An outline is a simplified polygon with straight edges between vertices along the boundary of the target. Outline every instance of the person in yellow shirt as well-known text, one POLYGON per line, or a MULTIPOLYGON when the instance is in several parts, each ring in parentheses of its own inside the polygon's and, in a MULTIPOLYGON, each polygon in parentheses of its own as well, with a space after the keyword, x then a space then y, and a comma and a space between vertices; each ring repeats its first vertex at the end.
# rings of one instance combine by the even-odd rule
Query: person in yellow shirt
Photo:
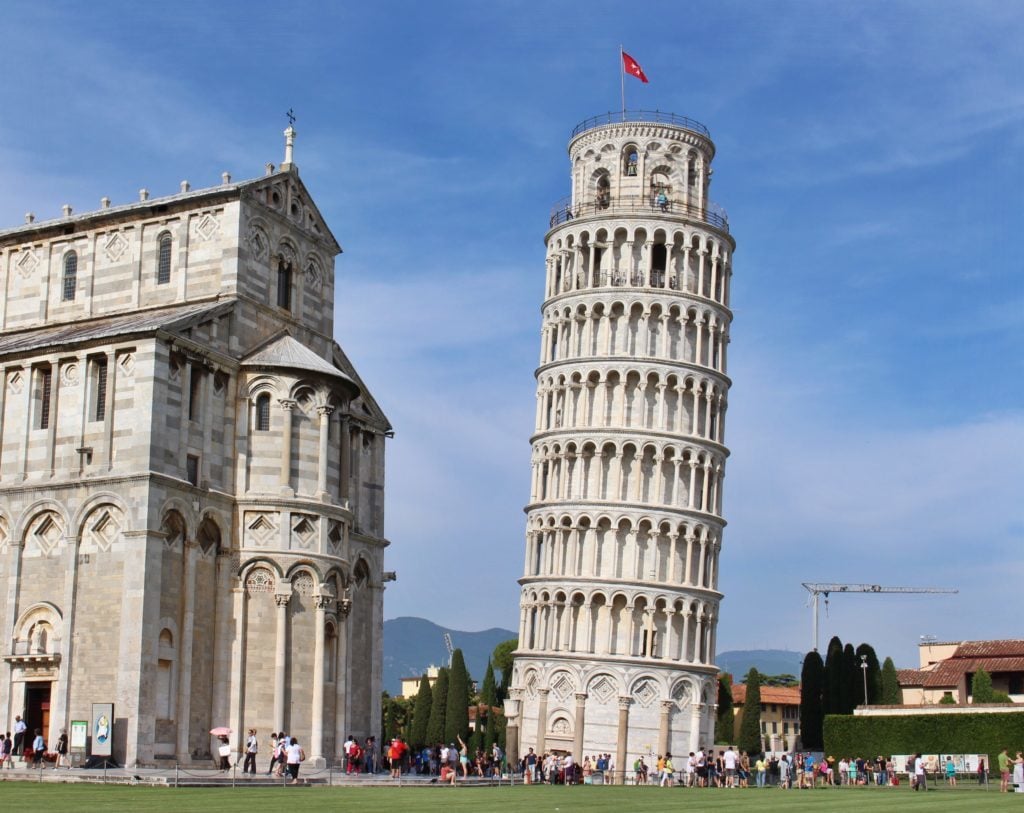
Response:
POLYGON ((756 781, 757 788, 761 788, 765 787, 766 771, 766 766, 764 756, 760 755, 755 763, 756 781))
POLYGON ((663 787, 671 787, 673 783, 674 767, 672 763, 672 757, 671 753, 667 753, 663 761, 660 784, 663 787))

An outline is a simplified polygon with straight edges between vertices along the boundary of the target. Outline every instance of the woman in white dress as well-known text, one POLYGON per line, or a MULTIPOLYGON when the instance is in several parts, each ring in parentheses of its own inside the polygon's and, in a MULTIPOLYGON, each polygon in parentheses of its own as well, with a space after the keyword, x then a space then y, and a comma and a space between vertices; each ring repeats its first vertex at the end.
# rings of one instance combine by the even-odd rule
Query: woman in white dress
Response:
POLYGON ((1024 755, 1021 751, 1017 751, 1013 762, 1012 781, 1016 787, 1015 790, 1019 793, 1024 793, 1024 755))

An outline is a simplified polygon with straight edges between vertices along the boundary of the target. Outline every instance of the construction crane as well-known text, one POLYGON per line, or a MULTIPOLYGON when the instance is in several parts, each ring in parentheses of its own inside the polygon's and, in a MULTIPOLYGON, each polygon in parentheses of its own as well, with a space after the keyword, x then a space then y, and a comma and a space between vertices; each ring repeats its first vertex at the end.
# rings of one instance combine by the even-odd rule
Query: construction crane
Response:
POLYGON ((886 593, 909 594, 958 594, 958 589, 946 588, 885 587, 878 585, 866 584, 802 583, 803 587, 810 593, 813 619, 813 645, 814 651, 818 651, 819 615, 819 596, 825 596, 826 612, 830 593, 868 593, 875 594, 886 593))
POLYGON ((443 634, 444 640, 448 654, 449 660, 449 668, 451 668, 454 649, 452 639, 450 633, 444 632, 443 634))

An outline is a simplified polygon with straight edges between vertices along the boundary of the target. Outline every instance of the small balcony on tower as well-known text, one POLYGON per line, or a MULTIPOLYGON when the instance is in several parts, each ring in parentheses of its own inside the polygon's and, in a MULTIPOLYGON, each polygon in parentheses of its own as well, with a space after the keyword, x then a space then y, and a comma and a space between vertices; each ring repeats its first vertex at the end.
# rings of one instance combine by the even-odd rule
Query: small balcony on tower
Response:
POLYGON ((663 215, 700 221, 728 233, 729 229, 728 216, 724 208, 710 201, 705 205, 690 202, 685 196, 671 195, 671 190, 656 188, 648 194, 635 194, 615 195, 609 190, 600 190, 590 199, 585 195, 583 200, 574 202, 571 195, 561 199, 552 206, 549 223, 551 228, 574 220, 597 216, 618 215, 636 216, 663 215))

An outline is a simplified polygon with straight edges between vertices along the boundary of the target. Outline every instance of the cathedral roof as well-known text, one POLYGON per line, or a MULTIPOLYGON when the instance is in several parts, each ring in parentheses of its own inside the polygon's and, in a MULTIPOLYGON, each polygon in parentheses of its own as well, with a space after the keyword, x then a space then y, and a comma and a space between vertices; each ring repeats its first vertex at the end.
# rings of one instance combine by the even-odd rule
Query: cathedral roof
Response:
POLYGON ((226 301, 172 306, 89 320, 82 320, 30 330, 19 329, 0 335, 0 355, 58 348, 62 346, 131 335, 149 333, 159 329, 169 331, 180 331, 232 309, 234 301, 226 301))
POLYGON ((241 363, 246 366, 268 368, 280 368, 304 370, 341 379, 349 384, 355 389, 360 389, 348 375, 287 334, 284 334, 258 350, 242 359, 241 363))

